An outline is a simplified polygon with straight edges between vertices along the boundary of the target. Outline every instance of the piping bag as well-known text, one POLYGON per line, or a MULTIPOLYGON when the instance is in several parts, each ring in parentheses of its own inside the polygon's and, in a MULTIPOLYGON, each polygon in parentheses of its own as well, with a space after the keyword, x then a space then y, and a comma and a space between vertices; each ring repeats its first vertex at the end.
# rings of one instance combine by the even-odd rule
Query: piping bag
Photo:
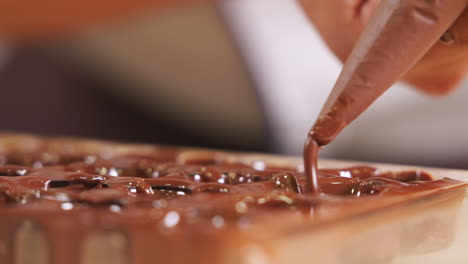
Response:
POLYGON ((307 180, 307 192, 318 194, 320 192, 317 175, 317 158, 320 147, 329 144, 350 123, 364 111, 379 97, 415 65, 442 36, 462 13, 468 4, 468 0, 383 0, 377 9, 346 62, 340 75, 317 120, 310 132, 304 150, 305 171, 307 180))

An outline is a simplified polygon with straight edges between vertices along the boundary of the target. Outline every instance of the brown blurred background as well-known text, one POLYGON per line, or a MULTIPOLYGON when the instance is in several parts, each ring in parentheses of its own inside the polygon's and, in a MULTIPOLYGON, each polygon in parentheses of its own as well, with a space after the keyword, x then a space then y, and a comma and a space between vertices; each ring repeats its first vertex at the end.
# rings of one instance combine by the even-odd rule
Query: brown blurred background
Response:
POLYGON ((0 130, 10 130, 53 135, 83 136, 116 140, 211 147, 242 150, 268 151, 268 141, 263 114, 250 77, 236 44, 232 39, 215 4, 200 4, 182 9, 170 9, 161 13, 146 12, 144 16, 109 24, 100 25, 60 39, 15 45, 0 70, 0 86, 3 100, 0 106, 0 130))

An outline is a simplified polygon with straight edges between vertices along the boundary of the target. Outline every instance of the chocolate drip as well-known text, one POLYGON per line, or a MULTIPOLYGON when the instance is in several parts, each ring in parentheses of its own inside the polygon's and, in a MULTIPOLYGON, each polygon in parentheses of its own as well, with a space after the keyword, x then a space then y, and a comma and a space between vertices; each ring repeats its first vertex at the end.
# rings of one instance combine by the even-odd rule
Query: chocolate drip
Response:
POLYGON ((309 136, 306 141, 304 149, 304 170, 307 184, 307 188, 306 192, 309 192, 313 194, 320 194, 320 189, 318 177, 318 159, 319 145, 312 136, 309 136))

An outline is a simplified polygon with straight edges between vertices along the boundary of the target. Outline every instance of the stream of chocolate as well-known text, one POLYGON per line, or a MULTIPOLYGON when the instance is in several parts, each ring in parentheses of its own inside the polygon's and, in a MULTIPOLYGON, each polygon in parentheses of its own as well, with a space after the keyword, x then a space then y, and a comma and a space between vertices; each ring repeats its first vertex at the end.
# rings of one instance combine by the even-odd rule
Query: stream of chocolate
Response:
POLYGON ((364 111, 392 85, 411 69, 444 34, 466 8, 468 4, 468 0, 440 0, 436 1, 420 0, 399 0, 395 1, 383 1, 380 5, 345 64, 343 69, 336 83, 307 139, 304 152, 304 160, 308 186, 307 192, 319 194, 317 162, 319 148, 331 142, 344 128, 364 111))
POLYGON ((306 192, 313 194, 320 194, 320 187, 318 177, 318 156, 320 147, 312 135, 309 135, 305 143, 303 157, 304 155, 304 170, 306 177, 307 187, 306 192))

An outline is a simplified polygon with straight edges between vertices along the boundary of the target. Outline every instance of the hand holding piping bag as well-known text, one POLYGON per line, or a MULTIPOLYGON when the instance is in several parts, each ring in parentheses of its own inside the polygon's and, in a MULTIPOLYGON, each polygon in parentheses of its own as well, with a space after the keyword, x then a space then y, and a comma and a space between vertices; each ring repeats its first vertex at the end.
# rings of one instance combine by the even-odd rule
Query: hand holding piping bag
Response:
MULTIPOLYGON (((442 93, 449 91, 459 81, 463 78, 468 68, 468 23, 467 0, 383 0, 370 19, 364 31, 347 59, 341 74, 322 111, 316 123, 311 131, 311 136, 321 146, 328 144, 351 122, 364 111, 382 94, 393 84, 403 77, 427 92, 442 93)), ((329 38, 328 43, 333 48, 333 40, 329 38)), ((346 56, 346 52, 340 52, 334 51, 338 54, 346 56)))
MULTIPOLYGON (((436 95, 445 94, 452 90, 464 77, 468 67, 468 9, 465 8, 462 14, 441 37, 440 39, 425 55, 403 78, 406 81, 425 92, 436 95)), ((329 47, 341 61, 345 62, 372 16, 381 2, 390 2, 385 0, 335 0, 323 1, 301 0, 301 3, 314 24, 319 31, 329 47)), ((436 4, 441 1, 428 1, 436 4)), ((427 1, 419 1, 422 3, 427 1)))

